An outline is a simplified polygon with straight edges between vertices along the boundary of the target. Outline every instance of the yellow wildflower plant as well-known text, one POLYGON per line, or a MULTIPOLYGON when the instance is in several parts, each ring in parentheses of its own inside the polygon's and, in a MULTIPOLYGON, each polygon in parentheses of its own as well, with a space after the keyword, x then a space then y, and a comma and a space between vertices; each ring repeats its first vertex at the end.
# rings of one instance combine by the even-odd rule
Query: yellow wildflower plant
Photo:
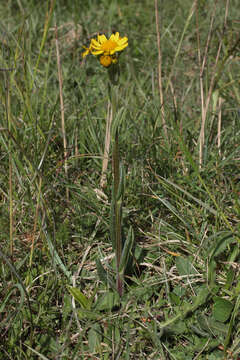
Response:
POLYGON ((128 38, 126 37, 121 37, 119 36, 119 32, 115 32, 117 33, 112 34, 108 40, 104 34, 98 35, 97 39, 91 39, 91 42, 89 48, 85 47, 84 46, 85 51, 83 52, 82 57, 86 56, 90 53, 95 56, 99 57, 100 64, 105 67, 109 67, 112 64, 116 64, 118 60, 118 52, 123 51, 128 45, 128 38))

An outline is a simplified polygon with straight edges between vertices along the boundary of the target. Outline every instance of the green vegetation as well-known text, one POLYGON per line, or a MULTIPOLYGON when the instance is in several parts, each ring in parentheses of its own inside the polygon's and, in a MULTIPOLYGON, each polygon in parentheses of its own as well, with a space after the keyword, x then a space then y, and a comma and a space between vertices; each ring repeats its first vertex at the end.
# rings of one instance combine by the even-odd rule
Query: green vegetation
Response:
POLYGON ((0 250, 0 359, 22 360, 27 359, 114 359, 197 360, 240 359, 240 199, 240 141, 240 78, 239 73, 240 29, 238 0, 219 2, 211 0, 159 1, 61 0, 57 1, 12 0, 0 3, 1 20, 0 29, 0 250), (105 179, 101 184, 107 122, 111 115, 107 70, 92 56, 82 59, 83 46, 100 32, 108 36, 115 31, 128 38, 129 44, 119 59, 120 75, 113 115, 109 160, 105 179), (115 155, 120 159, 114 182, 112 160, 115 155), (122 238, 121 247, 113 243, 115 238, 122 238), (119 129, 117 146, 114 140, 116 127, 119 129), (125 282, 120 291, 116 279, 125 282))

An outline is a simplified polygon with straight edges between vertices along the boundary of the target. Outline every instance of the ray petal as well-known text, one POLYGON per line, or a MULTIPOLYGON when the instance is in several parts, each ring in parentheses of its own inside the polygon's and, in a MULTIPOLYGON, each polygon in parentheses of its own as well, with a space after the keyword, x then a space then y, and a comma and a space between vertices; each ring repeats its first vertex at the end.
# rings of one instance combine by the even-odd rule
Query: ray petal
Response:
POLYGON ((103 51, 101 50, 92 50, 91 53, 96 56, 97 55, 99 55, 103 53, 103 51))
POLYGON ((99 35, 98 36, 98 42, 101 44, 105 43, 107 40, 106 36, 103 34, 99 35))

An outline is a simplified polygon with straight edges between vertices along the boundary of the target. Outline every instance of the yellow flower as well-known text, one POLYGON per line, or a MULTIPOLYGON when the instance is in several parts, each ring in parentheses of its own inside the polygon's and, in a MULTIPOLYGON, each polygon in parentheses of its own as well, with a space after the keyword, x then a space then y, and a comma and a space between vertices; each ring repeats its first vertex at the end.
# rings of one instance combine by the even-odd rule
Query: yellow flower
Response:
POLYGON ((98 35, 98 40, 93 39, 92 38, 90 47, 92 47, 91 51, 93 55, 98 55, 102 54, 107 55, 112 55, 116 53, 117 52, 121 51, 128 46, 128 38, 126 37, 121 38, 118 32, 114 33, 116 34, 112 34, 108 40, 105 35, 98 35))
POLYGON ((82 47, 86 50, 82 53, 82 56, 83 58, 88 55, 91 51, 91 44, 89 48, 88 48, 84 46, 82 47))
POLYGON ((83 46, 85 50, 82 54, 82 58, 86 56, 90 53, 95 56, 99 56, 99 60, 102 66, 107 67, 108 67, 112 64, 116 64, 118 60, 118 55, 117 53, 125 49, 128 45, 128 38, 126 37, 121 38, 119 35, 119 32, 115 32, 117 33, 112 34, 108 40, 105 35, 98 35, 97 40, 93 38, 91 40, 89 48, 83 46))

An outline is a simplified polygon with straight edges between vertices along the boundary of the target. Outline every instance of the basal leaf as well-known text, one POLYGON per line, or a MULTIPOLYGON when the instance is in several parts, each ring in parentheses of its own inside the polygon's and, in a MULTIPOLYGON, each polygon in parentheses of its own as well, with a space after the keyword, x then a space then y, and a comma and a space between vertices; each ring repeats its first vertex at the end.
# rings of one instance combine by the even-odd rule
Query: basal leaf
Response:
POLYGON ((178 271, 181 276, 188 275, 198 274, 195 268, 193 266, 188 258, 181 257, 177 257, 176 260, 176 266, 178 271))
POLYGON ((95 308, 100 311, 106 310, 104 311, 111 310, 114 306, 118 306, 119 304, 120 298, 118 293, 116 292, 114 292, 108 291, 99 298, 98 300, 95 308))
POLYGON ((222 322, 224 322, 228 320, 232 312, 233 306, 233 305, 230 301, 223 298, 218 297, 214 299, 215 301, 213 308, 213 316, 215 320, 222 322))
POLYGON ((97 323, 95 323, 91 328, 88 333, 88 342, 89 348, 92 353, 97 352, 99 352, 101 344, 102 337, 101 332, 101 328, 99 324, 97 323))

